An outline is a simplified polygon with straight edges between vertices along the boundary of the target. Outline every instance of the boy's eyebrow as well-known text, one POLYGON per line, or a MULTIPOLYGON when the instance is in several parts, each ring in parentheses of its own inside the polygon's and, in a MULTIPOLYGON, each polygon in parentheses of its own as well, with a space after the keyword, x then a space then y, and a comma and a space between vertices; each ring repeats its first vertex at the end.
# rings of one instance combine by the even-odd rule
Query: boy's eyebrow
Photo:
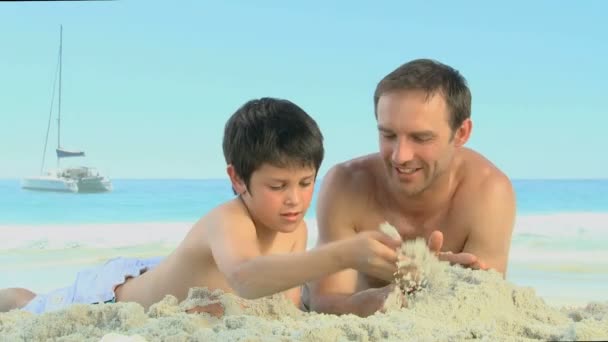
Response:
MULTIPOLYGON (((275 182, 288 182, 288 180, 287 179, 277 178, 271 178, 268 180, 275 182)), ((307 176, 302 177, 300 180, 306 180, 304 179, 314 178, 314 173, 307 176)))

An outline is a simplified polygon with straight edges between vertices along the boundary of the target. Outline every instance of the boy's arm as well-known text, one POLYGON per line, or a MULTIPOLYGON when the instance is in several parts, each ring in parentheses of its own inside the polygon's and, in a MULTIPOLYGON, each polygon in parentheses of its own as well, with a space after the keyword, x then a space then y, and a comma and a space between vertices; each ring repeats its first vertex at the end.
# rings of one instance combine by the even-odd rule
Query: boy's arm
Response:
POLYGON ((321 276, 350 266, 350 262, 340 251, 340 246, 334 245, 308 252, 288 253, 263 256, 258 246, 256 230, 250 219, 244 216, 236 218, 228 215, 219 215, 210 230, 209 243, 215 261, 220 271, 226 278, 231 288, 241 297, 248 299, 259 298, 288 290, 321 276))
POLYGON ((346 268, 355 267, 382 274, 388 278, 392 276, 394 265, 397 258, 395 248, 400 244, 383 233, 366 234, 357 239, 341 241, 316 248, 312 251, 269 255, 262 255, 258 247, 256 231, 249 217, 234 218, 225 216, 217 217, 211 229, 209 243, 215 261, 219 269, 225 276, 231 288, 242 298, 251 299, 259 298, 288 290, 305 283, 346 268))
MULTIPOLYGON (((307 226, 305 222, 303 222, 302 227, 299 231, 299 233, 294 244, 294 248, 292 249, 292 253, 305 252, 306 250, 308 238, 308 231, 307 226)), ((301 308, 301 302, 302 286, 300 285, 289 290, 285 293, 286 297, 292 301, 296 307, 301 308)))

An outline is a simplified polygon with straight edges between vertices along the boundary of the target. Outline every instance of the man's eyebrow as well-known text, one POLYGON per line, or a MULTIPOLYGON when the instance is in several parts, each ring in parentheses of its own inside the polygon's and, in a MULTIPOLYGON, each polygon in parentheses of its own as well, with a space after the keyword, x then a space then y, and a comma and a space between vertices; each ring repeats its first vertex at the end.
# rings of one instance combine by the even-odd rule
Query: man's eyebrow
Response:
MULTIPOLYGON (((436 136, 436 133, 430 130, 424 130, 422 131, 417 131, 409 133, 408 135, 412 136, 423 137, 431 137, 431 138, 436 136)), ((381 126, 383 125, 378 125, 378 130, 382 132, 389 133, 394 133, 391 129, 381 126)))
POLYGON ((435 132, 428 130, 424 130, 426 131, 422 131, 412 132, 411 135, 422 137, 432 137, 436 136, 435 132))
POLYGON ((392 133, 392 130, 388 128, 381 126, 383 125, 378 125, 377 128, 378 126, 378 130, 385 132, 389 132, 392 133))

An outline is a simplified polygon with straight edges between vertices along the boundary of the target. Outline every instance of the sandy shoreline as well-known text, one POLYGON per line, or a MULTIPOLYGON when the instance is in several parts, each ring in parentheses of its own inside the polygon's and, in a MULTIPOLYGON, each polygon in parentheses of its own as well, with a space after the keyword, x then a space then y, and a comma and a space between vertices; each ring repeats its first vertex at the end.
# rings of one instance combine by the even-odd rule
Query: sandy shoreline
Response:
POLYGON ((486 340, 600 340, 608 337, 608 303, 591 303, 581 308, 557 308, 549 306, 535 295, 533 290, 513 287, 494 274, 459 269, 447 271, 450 277, 458 277, 461 282, 442 288, 435 288, 433 295, 421 296, 407 308, 395 309, 363 319, 352 315, 340 316, 300 312, 283 298, 276 296, 253 301, 246 301, 231 295, 216 295, 215 300, 208 300, 212 294, 204 289, 192 289, 188 299, 179 304, 173 296, 168 296, 145 313, 142 307, 133 303, 90 305, 76 305, 66 310, 42 314, 38 316, 19 311, 0 314, 0 339, 8 341, 18 340, 43 341, 61 338, 61 341, 126 341, 125 336, 136 336, 136 341, 227 341, 236 340, 259 341, 340 341, 345 340, 368 341, 386 340, 391 341, 413 340, 422 341, 479 339, 486 340), (197 305, 206 304, 219 301, 225 309, 225 315, 219 318, 206 314, 188 314, 184 311, 197 305))
POLYGON ((127 303, 92 305, 75 305, 68 309, 36 316, 26 312, 16 311, 0 314, 0 340, 16 340, 39 341, 59 339, 63 341, 126 341, 125 336, 135 336, 131 341, 229 341, 236 340, 259 341, 367 341, 388 340, 443 341, 473 339, 526 341, 531 340, 599 340, 608 338, 608 301, 587 304, 583 307, 571 308, 550 306, 530 288, 522 288, 502 279, 498 273, 491 271, 474 271, 441 263, 434 259, 425 257, 428 285, 410 299, 406 307, 389 307, 387 312, 379 313, 364 319, 350 315, 340 316, 301 312, 279 295, 248 302, 230 294, 212 293, 204 289, 191 289, 188 299, 179 304, 173 296, 168 296, 145 312, 139 304, 127 303), (218 302, 224 309, 224 315, 219 318, 206 314, 186 314, 188 308, 218 302))
MULTIPOLYGON (((581 259, 574 259, 576 268, 550 260, 553 254, 539 255, 528 251, 535 261, 529 260, 526 255, 516 257, 511 263, 510 270, 531 277, 540 271, 568 271, 563 281, 543 285, 557 290, 541 297, 534 289, 518 286, 501 278, 492 272, 473 271, 447 266, 437 273, 433 287, 410 302, 407 308, 397 308, 363 319, 351 315, 339 316, 299 312, 282 298, 277 296, 256 301, 244 301, 230 295, 216 295, 216 300, 225 307, 226 315, 219 319, 206 314, 195 315, 184 313, 194 303, 208 302, 209 292, 204 289, 193 289, 190 298, 180 304, 170 295, 146 313, 140 305, 129 303, 98 305, 76 305, 66 310, 36 316, 20 311, 0 314, 0 341, 41 341, 57 339, 63 341, 127 341, 126 336, 137 336, 131 341, 225 341, 229 340, 268 341, 417 340, 427 341, 475 339, 498 340, 595 340, 608 339, 608 299, 603 291, 589 291, 577 285, 585 277, 604 277, 604 258, 593 258, 588 265, 581 259), (564 281, 575 284, 581 291, 568 291, 564 281)), ((22 287, 41 286, 48 290, 70 284, 77 270, 116 256, 151 256, 168 254, 192 226, 191 222, 164 223, 87 224, 81 225, 0 225, 0 273, 31 281, 13 284, 22 287), (51 278, 56 282, 47 287, 51 278)), ((533 216, 526 221, 533 226, 542 218, 533 216)), ((576 256, 598 256, 582 249, 576 256)), ((518 247, 514 245, 513 252, 522 255, 518 247)), ((553 218, 556 222, 564 218, 558 215, 553 218)), ((314 230, 314 221, 309 222, 314 230)))
MULTIPOLYGON (((169 254, 191 228, 193 222, 128 222, 124 223, 54 224, 29 225, 0 224, 0 274, 8 276, 0 278, 0 287, 27 287, 38 293, 44 293, 71 283, 79 270, 96 265, 116 256, 135 257, 149 257, 169 254)), ((608 300, 604 291, 599 284, 608 282, 608 252, 602 249, 589 250, 575 246, 537 249, 535 242, 518 241, 520 233, 549 235, 554 229, 574 243, 576 236, 599 235, 599 239, 585 238, 598 244, 602 243, 605 232, 606 213, 558 213, 547 215, 527 215, 519 217, 515 233, 515 240, 511 249, 507 278, 520 285, 533 286, 542 298, 552 305, 583 305, 592 300, 608 300), (577 229, 577 224, 584 225, 586 229, 577 229)), ((316 241, 316 225, 314 219, 306 218, 310 231, 309 248, 313 247, 316 241)))

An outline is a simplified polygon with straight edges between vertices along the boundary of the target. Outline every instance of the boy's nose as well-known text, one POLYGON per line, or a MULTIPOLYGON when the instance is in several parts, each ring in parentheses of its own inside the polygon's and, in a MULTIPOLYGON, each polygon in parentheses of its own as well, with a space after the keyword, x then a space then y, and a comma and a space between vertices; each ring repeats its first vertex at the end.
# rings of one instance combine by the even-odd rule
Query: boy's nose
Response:
POLYGON ((298 204, 299 204, 300 194, 296 189, 294 189, 289 191, 288 191, 285 198, 285 204, 294 206, 298 204))

